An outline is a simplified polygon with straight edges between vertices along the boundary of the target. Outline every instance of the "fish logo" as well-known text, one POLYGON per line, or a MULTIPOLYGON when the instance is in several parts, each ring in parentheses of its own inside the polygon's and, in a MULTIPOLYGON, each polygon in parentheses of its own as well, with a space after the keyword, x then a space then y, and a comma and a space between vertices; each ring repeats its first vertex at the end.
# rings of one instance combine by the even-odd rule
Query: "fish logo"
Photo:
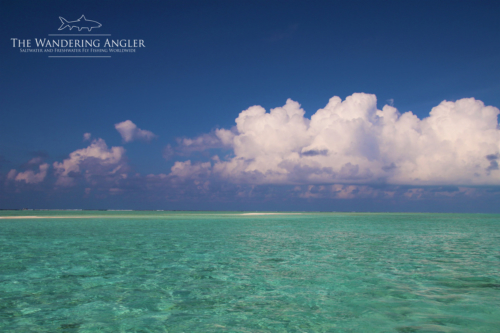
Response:
POLYGON ((96 21, 91 20, 87 20, 83 14, 78 20, 72 21, 68 21, 64 18, 63 17, 59 17, 62 23, 58 30, 62 30, 69 26, 69 30, 71 30, 76 27, 80 31, 83 29, 88 29, 89 33, 93 28, 99 28, 103 25, 102 24, 96 21))

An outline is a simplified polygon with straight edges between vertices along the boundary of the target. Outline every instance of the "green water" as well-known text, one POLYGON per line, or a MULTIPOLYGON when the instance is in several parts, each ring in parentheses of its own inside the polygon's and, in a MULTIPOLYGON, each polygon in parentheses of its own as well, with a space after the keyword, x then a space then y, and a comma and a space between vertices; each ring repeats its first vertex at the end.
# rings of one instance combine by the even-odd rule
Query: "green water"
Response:
POLYGON ((4 212, 0 215, 87 216, 83 218, 37 219, 0 219, 0 332, 494 332, 500 332, 500 215, 427 214, 361 214, 323 213, 292 215, 241 216, 236 213, 123 212, 4 212))

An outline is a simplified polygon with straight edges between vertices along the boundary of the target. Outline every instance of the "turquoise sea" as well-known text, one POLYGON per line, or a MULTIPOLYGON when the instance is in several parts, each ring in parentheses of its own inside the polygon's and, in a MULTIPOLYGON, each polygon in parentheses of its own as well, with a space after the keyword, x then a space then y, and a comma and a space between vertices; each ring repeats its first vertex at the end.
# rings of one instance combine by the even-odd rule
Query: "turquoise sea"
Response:
POLYGON ((46 218, 0 219, 0 332, 411 332, 500 332, 500 215, 430 214, 311 213, 267 215, 243 215, 237 212, 132 212, 2 211, 0 216, 37 216, 46 218))

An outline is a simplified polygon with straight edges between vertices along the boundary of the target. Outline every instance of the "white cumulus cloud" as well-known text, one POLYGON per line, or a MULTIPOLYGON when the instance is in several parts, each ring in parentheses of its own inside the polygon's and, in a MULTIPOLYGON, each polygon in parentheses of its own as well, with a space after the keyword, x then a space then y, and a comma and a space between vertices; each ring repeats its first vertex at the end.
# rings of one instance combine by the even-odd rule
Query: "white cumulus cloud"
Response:
MULTIPOLYGON (((15 178, 16 181, 24 181, 28 184, 34 184, 42 182, 45 178, 47 174, 47 171, 49 167, 49 164, 45 163, 40 165, 39 166, 39 171, 40 172, 36 173, 32 170, 28 170, 23 172, 19 172, 15 178)), ((10 171, 9 173, 8 177, 9 175, 10 177, 10 171)))
POLYGON ((209 162, 193 164, 192 165, 190 160, 183 162, 175 162, 174 166, 172 166, 170 176, 182 178, 191 178, 193 179, 198 178, 201 176, 205 176, 210 175, 211 163, 209 162))
MULTIPOLYGON (((377 183, 421 185, 500 185, 500 171, 498 167, 500 156, 500 131, 497 118, 499 110, 473 98, 460 99, 454 102, 444 101, 432 109, 428 117, 420 119, 410 111, 402 114, 394 107, 387 105, 378 111, 375 94, 355 93, 343 101, 338 97, 332 97, 327 105, 308 118, 304 117, 305 112, 296 101, 288 100, 284 106, 267 111, 259 106, 253 106, 241 112, 236 119, 236 130, 218 129, 215 134, 222 144, 232 148, 234 155, 223 159, 216 159, 211 168, 211 173, 225 179, 240 183, 265 184, 361 184, 377 183)), ((172 174, 189 176, 196 167, 190 164, 177 164, 172 174)), ((207 172, 208 165, 204 164, 201 168, 207 172)))
POLYGON ((7 176, 7 180, 15 180, 15 178, 17 174, 17 173, 16 169, 12 169, 8 172, 7 176))
POLYGON ((108 147, 103 139, 95 139, 87 148, 79 149, 69 154, 69 158, 61 162, 54 162, 53 166, 57 177, 56 185, 63 186, 70 186, 75 184, 75 178, 82 174, 82 169, 85 169, 84 176, 89 182, 93 176, 98 175, 104 176, 117 174, 123 166, 123 159, 125 151, 124 147, 108 147))
POLYGON ((33 168, 34 166, 38 166, 38 172, 31 170, 27 170, 19 173, 16 169, 12 169, 8 172, 7 177, 7 181, 16 181, 20 182, 23 181, 27 184, 36 184, 41 182, 46 178, 48 167, 49 169, 49 164, 45 163, 42 164, 43 160, 40 156, 33 158, 25 164, 25 167, 33 168))
POLYGON ((143 130, 139 128, 130 120, 127 120, 120 123, 115 124, 115 128, 120 134, 124 142, 131 142, 137 140, 145 141, 149 141, 157 137, 155 134, 147 130, 143 130))

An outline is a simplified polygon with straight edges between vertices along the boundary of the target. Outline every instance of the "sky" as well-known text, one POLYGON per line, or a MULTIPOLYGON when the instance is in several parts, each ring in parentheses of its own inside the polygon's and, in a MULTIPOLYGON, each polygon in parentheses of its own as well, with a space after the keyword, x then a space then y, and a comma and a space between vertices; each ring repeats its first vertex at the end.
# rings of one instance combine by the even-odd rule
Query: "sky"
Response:
POLYGON ((500 213, 500 121, 500 3, 496 1, 47 1, 0 1, 0 117, 0 209, 123 209, 317 211, 379 211, 500 213), (36 47, 36 40, 100 40, 90 53, 58 53, 79 47, 36 47), (86 18, 73 24, 95 21, 102 26, 89 30, 65 27, 59 17, 76 22, 83 14, 86 18), (105 40, 143 41, 143 47, 114 47, 115 53, 105 46, 105 40), (69 55, 106 56, 60 58, 69 55))

